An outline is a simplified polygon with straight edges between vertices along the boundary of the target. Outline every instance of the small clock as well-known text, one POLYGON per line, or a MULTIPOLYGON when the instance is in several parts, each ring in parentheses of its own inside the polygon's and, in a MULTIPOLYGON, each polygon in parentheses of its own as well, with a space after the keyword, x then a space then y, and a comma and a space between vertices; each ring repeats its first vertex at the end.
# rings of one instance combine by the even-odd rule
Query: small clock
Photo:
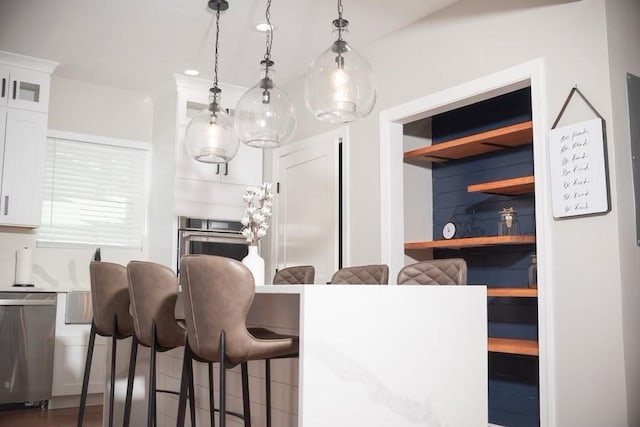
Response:
POLYGON ((444 225, 443 229, 442 234, 445 239, 451 239, 455 236, 456 230, 456 225, 452 222, 448 222, 444 225))

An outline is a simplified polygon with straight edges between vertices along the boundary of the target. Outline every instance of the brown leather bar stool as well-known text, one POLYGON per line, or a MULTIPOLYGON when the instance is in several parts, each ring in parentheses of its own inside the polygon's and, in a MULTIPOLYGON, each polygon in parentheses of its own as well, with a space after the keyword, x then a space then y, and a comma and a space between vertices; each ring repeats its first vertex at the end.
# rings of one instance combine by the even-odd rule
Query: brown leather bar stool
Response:
MULTIPOLYGON (((148 387, 148 408, 147 425, 150 427, 156 425, 156 391, 179 395, 176 391, 156 389, 156 353, 170 350, 186 345, 186 328, 184 322, 175 319, 175 305, 178 293, 178 278, 172 270, 163 265, 144 261, 132 261, 127 264, 128 286, 128 291, 130 295, 134 329, 134 340, 132 348, 126 401, 130 406, 133 383, 134 370, 138 344, 150 348, 150 365, 148 387)), ((193 378, 191 374, 187 378, 190 399, 191 424, 195 427, 195 406, 193 378)))
POLYGON ((460 258, 450 258, 446 259, 438 259, 422 261, 405 266, 398 272, 397 285, 409 284, 430 285, 466 285, 467 281, 467 265, 465 260, 460 258))
MULTIPOLYGON (((247 267, 234 259, 210 255, 187 255, 181 259, 181 281, 184 295, 185 313, 188 335, 185 357, 206 362, 218 362, 220 373, 220 426, 224 427, 226 422, 226 370, 251 360, 263 360, 273 358, 298 357, 298 336, 284 335, 262 328, 246 328, 246 317, 254 297, 255 287, 253 276, 247 267)), ((186 394, 186 379, 183 371, 177 426, 183 426, 186 394)), ((249 395, 243 392, 243 399, 245 408, 249 407, 249 395)), ((245 426, 247 421, 249 414, 245 411, 245 426)), ((243 384, 243 390, 248 390, 248 384, 243 384)))
POLYGON ((381 284, 385 285, 388 284, 389 269, 387 265, 381 264, 376 264, 372 265, 367 265, 347 267, 338 270, 331 278, 330 284, 381 284))
MULTIPOLYGON (((85 365, 77 425, 82 427, 86 403, 87 393, 96 335, 112 338, 111 354, 110 387, 110 392, 108 408, 108 425, 113 427, 113 415, 117 340, 123 339, 133 336, 133 321, 129 311, 129 296, 126 272, 126 268, 122 265, 106 262, 92 261, 90 265, 90 280, 93 315, 90 332, 90 336, 85 365)), ((125 421, 123 425, 128 425, 128 413, 125 412, 125 421)))
POLYGON ((272 282, 274 285, 281 284, 313 284, 315 279, 315 270, 313 266, 309 265, 303 266, 293 266, 280 269, 275 274, 272 282))

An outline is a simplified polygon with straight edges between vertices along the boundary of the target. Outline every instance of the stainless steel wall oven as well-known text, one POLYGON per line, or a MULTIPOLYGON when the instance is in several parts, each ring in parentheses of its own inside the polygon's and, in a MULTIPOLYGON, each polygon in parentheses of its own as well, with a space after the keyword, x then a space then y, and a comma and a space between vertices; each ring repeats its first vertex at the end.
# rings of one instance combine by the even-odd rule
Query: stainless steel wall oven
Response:
POLYGON ((240 260, 248 254, 248 244, 241 232, 242 226, 241 222, 233 221, 179 217, 178 222, 178 270, 181 257, 188 254, 206 254, 224 256, 240 260))

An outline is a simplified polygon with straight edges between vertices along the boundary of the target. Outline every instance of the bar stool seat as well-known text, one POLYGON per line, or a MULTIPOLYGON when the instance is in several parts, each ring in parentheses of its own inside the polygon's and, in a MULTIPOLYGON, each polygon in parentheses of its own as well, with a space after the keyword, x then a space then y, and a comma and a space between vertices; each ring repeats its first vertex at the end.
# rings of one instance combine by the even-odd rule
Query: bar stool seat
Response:
MULTIPOLYGON (((226 370, 248 361, 298 356, 299 346, 297 336, 281 334, 262 328, 246 328, 246 317, 255 294, 255 286, 253 276, 246 266, 234 259, 210 255, 186 255, 181 260, 181 281, 184 295, 185 317, 187 328, 188 344, 185 349, 185 359, 193 357, 197 360, 219 363, 220 375, 220 426, 225 427, 226 406, 225 402, 226 388, 226 370)), ((184 370, 179 407, 178 426, 184 426, 184 411, 186 395, 184 370)), ((248 394, 243 394, 245 408, 249 407, 248 394)))
MULTIPOLYGON (((113 427, 113 416, 116 352, 118 340, 129 338, 133 335, 133 320, 129 312, 129 297, 126 272, 126 268, 118 264, 106 262, 92 261, 89 267, 93 317, 91 325, 89 342, 85 364, 77 424, 79 427, 83 425, 84 415, 88 390, 88 386, 96 335, 112 337, 111 356, 110 393, 108 407, 108 425, 113 427)), ((127 420, 122 424, 127 426, 127 420)), ((128 414, 125 413, 125 421, 128 414)))

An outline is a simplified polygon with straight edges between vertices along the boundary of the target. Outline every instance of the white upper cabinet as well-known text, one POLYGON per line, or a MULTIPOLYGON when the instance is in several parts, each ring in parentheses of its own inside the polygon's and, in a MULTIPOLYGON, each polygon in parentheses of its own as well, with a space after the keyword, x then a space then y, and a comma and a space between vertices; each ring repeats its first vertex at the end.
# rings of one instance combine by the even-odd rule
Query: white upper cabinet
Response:
POLYGON ((41 221, 42 197, 42 181, 48 116, 47 115, 49 100, 50 74, 57 64, 52 62, 0 51, 0 225, 5 226, 38 227, 41 221))
POLYGON ((10 225, 30 227, 36 227, 40 225, 42 204, 42 183, 47 125, 47 114, 43 113, 0 107, 0 130, 4 129, 4 143, 0 145, 3 150, 0 186, 0 225, 10 225))
MULTIPOLYGON (((176 178, 242 185, 259 185, 262 181, 262 150, 240 144, 237 154, 228 164, 221 165, 198 162, 189 156, 184 145, 186 130, 191 119, 202 110, 208 107, 210 83, 204 80, 180 78, 176 76, 178 88, 176 151, 176 178)), ((244 93, 244 89, 235 86, 219 85, 222 90, 221 99, 223 108, 228 109, 231 116, 240 96, 244 93)))
POLYGON ((35 60, 31 57, 22 62, 23 57, 10 55, 5 52, 0 52, 0 105, 5 105, 12 108, 26 109, 32 111, 47 112, 49 104, 50 80, 50 72, 55 68, 55 64, 48 61, 35 60), (40 71, 31 67, 44 65, 44 71, 40 71), (22 63, 25 67, 12 65, 18 62, 22 63), (18 61, 14 60, 18 57, 18 61), (7 63, 1 64, 6 61, 7 63))
POLYGON ((187 126, 192 118, 202 110, 208 107, 208 90, 205 88, 196 89, 187 87, 178 86, 178 112, 177 110, 178 118, 178 126, 187 126))

